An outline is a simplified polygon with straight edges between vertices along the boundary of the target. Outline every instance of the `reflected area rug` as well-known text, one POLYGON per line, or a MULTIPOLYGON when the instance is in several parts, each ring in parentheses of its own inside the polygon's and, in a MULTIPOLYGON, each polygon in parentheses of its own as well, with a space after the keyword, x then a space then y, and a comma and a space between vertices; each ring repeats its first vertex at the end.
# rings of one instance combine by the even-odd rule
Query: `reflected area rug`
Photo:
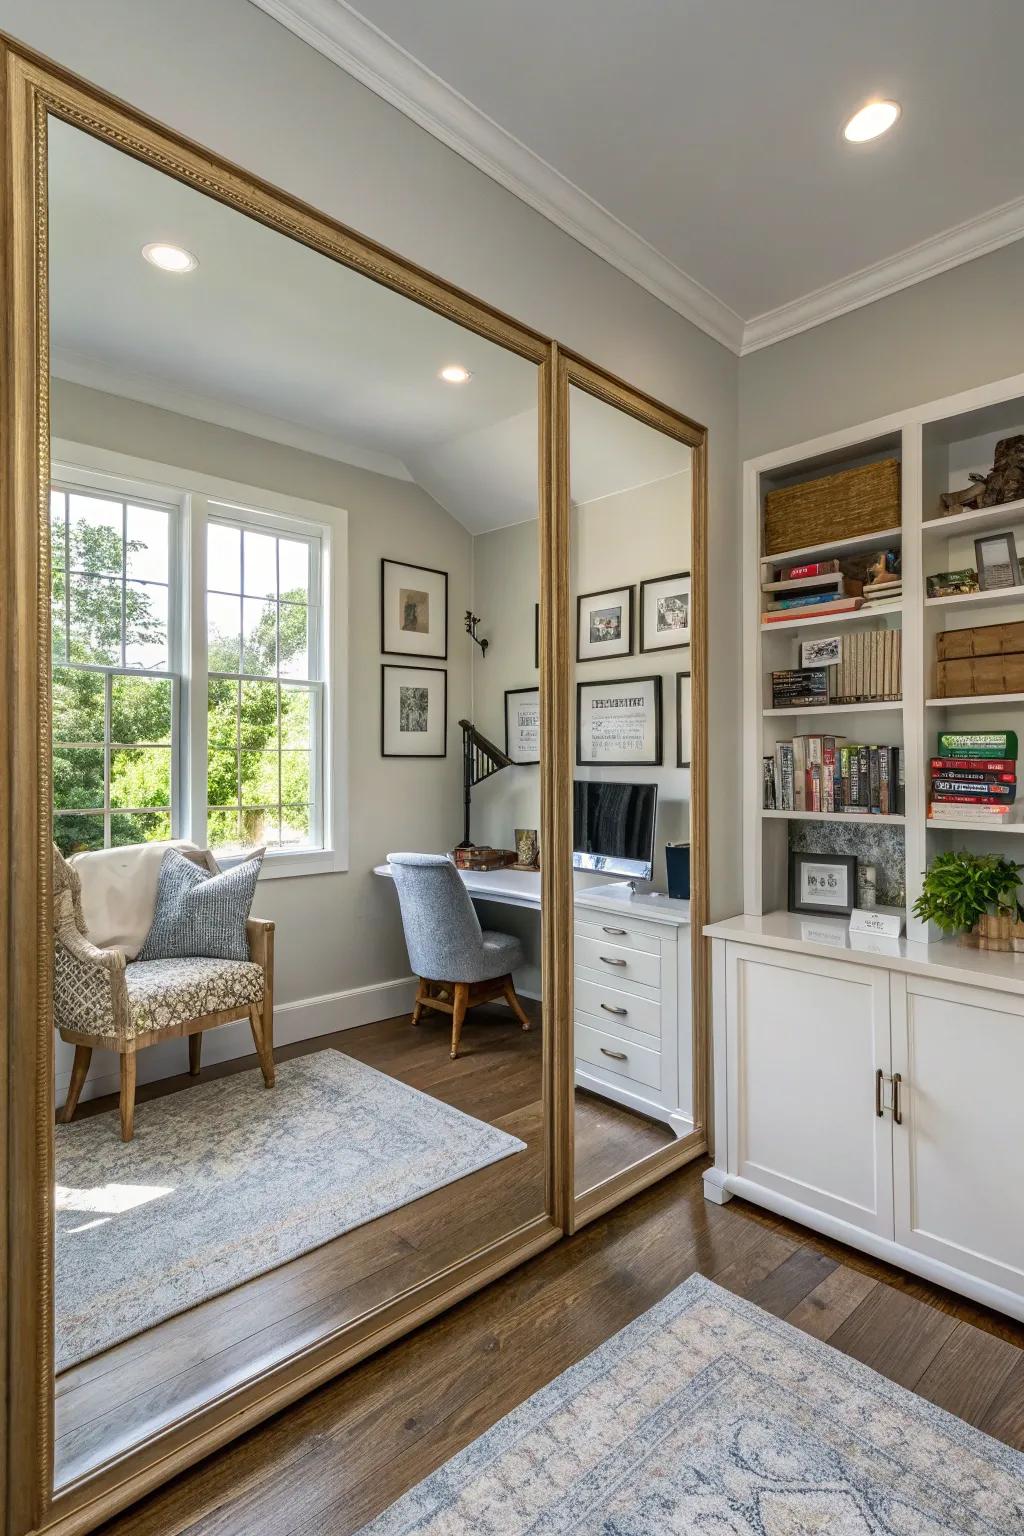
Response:
POLYGON ((134 1141, 121 1143, 117 1111, 56 1127, 55 1351, 58 1371, 351 1230, 525 1148, 524 1142, 330 1048, 278 1066, 276 1088, 267 1091, 257 1070, 203 1083, 137 1107, 134 1141))
POLYGON ((548 1536, 558 1533, 615 1536, 931 1536, 1018 1536, 1024 1531, 1024 1456, 698 1275, 578 1364, 562 1374, 363 1529, 361 1536, 548 1536))

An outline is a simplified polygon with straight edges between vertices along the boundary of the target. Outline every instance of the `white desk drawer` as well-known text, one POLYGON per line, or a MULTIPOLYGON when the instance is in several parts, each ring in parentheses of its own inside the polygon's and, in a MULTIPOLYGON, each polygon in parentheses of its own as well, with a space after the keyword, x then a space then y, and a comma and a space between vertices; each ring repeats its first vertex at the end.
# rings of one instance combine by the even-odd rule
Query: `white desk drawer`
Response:
POLYGON ((636 1030, 661 1040, 661 1003, 577 976, 574 980, 575 1005, 581 1011, 593 1016, 594 1022, 615 1033, 620 1027, 636 1030))
POLYGON ((616 940, 605 939, 601 941, 577 934, 575 938, 575 961, 577 966, 583 966, 595 972, 606 973, 610 982, 633 981, 654 988, 661 987, 661 953, 653 954, 626 947, 616 940))
POLYGON ((619 922, 613 915, 588 914, 586 920, 581 917, 578 908, 575 920, 575 932, 577 940, 590 939, 603 944, 611 943, 632 950, 653 955, 661 955, 661 940, 647 932, 630 927, 626 922, 619 922))
POLYGON ((654 1089, 661 1088, 661 1057, 659 1052, 636 1042, 631 1035, 628 1039, 606 1033, 578 1017, 575 1022, 575 1055, 577 1062, 591 1065, 654 1089))

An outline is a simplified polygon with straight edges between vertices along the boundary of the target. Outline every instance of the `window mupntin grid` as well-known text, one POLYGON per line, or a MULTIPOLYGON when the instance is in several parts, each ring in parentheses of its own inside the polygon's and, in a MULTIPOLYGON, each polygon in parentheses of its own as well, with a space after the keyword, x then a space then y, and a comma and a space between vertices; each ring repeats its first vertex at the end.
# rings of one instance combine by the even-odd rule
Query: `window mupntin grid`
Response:
POLYGON ((207 523, 207 842, 220 853, 243 853, 260 844, 283 852, 319 850, 324 847, 324 672, 322 646, 322 543, 318 536, 284 528, 279 521, 211 514, 207 523))

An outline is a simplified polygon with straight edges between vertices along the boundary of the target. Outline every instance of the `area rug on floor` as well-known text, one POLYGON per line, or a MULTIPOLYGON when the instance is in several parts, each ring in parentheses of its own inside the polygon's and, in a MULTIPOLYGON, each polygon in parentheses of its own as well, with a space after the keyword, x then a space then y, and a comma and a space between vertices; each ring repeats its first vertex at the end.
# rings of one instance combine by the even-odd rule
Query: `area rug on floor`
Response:
POLYGON ((1024 1529, 1024 1456, 700 1276, 695 1276, 581 1362, 562 1374, 363 1529, 359 1536, 544 1536, 570 1532, 597 1536, 868 1536, 1020 1536, 1024 1529))
POLYGON ((276 1088, 267 1091, 257 1070, 209 1081, 137 1107, 134 1141, 121 1143, 117 1111, 56 1127, 55 1366, 59 1370, 481 1168, 525 1149, 524 1142, 330 1048, 278 1066, 276 1088))

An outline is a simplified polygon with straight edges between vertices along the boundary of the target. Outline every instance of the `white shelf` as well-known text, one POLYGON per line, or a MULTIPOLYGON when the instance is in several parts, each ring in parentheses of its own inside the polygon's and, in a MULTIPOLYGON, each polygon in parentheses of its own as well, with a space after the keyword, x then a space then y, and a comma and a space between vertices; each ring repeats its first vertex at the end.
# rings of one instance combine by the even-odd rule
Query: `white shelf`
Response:
POLYGON ((971 605, 992 606, 1024 603, 1024 584, 1008 588, 957 594, 941 597, 925 598, 925 608, 955 607, 971 605))
POLYGON ((765 819, 838 822, 856 824, 866 823, 888 825, 905 825, 907 819, 902 815, 889 814, 883 815, 865 811, 857 812, 835 812, 762 809, 761 814, 765 819))
POLYGON ((1003 693, 988 695, 958 696, 942 698, 929 698, 925 700, 925 708, 956 708, 979 707, 990 708, 1010 704, 1024 704, 1024 693, 1003 693))
POLYGON ((799 619, 774 621, 769 623, 761 622, 761 630, 763 634, 786 633, 811 627, 830 628, 835 624, 857 620, 868 620, 875 617, 895 613, 902 613, 903 602, 866 604, 860 609, 821 616, 805 617, 799 619))
POLYGON ((811 556, 819 556, 823 558, 871 551, 902 541, 902 528, 898 526, 868 534, 829 542, 825 542, 772 554, 763 554, 760 558, 765 561, 780 565, 796 563, 809 563, 811 556))
POLYGON ((946 517, 927 519, 922 526, 922 530, 926 535, 933 534, 980 532, 1003 524, 1024 521, 1024 498, 998 506, 966 511, 946 517))
POLYGON ((901 711, 903 707, 903 700, 887 701, 862 702, 841 704, 833 703, 826 705, 800 706, 785 708, 764 708, 763 713, 764 718, 812 715, 825 715, 863 713, 874 713, 880 711, 901 711))
POLYGON ((992 825, 976 822, 947 821, 943 819, 926 818, 926 830, 931 831, 980 832, 987 835, 1024 834, 1024 822, 1002 822, 992 825))

